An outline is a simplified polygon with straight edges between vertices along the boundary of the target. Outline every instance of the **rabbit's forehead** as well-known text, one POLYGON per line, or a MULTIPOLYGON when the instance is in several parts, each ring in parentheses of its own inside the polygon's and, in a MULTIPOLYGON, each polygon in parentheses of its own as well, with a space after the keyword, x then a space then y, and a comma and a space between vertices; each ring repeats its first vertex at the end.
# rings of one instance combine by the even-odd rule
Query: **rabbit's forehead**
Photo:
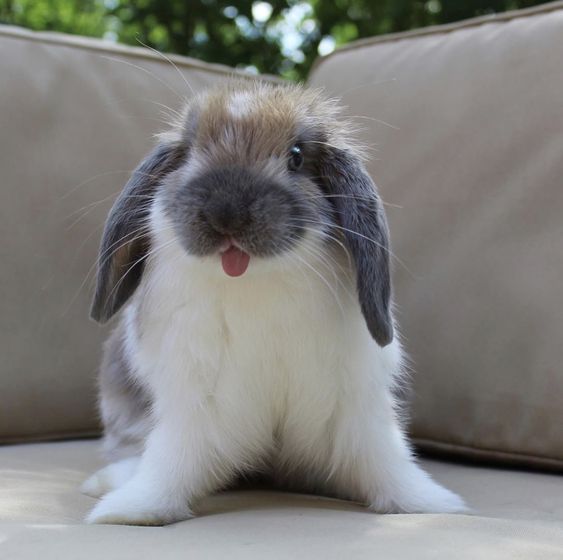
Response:
POLYGON ((251 93, 247 91, 235 91, 226 101, 226 105, 229 115, 234 119, 249 118, 258 108, 259 104, 251 93))
POLYGON ((264 157, 285 154, 290 143, 296 139, 302 126, 304 111, 296 102, 286 96, 274 94, 277 92, 261 95, 256 92, 243 90, 230 92, 211 98, 200 108, 197 125, 196 142, 201 148, 219 155, 250 155, 254 157, 264 157))

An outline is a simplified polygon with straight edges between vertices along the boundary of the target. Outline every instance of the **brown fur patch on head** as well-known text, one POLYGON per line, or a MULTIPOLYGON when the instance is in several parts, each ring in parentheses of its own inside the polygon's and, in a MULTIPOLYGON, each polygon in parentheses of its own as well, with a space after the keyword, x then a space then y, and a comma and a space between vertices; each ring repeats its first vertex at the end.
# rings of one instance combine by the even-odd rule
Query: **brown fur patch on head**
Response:
POLYGON ((201 154, 211 163, 218 165, 245 164, 250 165, 266 161, 273 157, 284 161, 291 146, 298 143, 313 151, 316 147, 328 144, 340 147, 351 147, 350 139, 353 127, 345 119, 339 118, 340 108, 334 100, 324 98, 322 91, 309 89, 296 85, 276 85, 257 81, 232 81, 227 84, 210 90, 195 98, 187 109, 181 125, 175 130, 191 143, 191 147, 201 154))

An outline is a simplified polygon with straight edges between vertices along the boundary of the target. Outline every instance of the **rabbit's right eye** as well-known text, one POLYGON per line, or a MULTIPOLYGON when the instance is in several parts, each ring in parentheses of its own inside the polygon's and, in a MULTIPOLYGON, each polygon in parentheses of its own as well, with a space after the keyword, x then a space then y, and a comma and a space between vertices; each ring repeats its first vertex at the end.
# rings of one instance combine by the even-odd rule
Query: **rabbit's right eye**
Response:
POLYGON ((289 154, 288 167, 291 171, 295 171, 299 170, 302 166, 304 162, 304 157, 300 147, 296 143, 290 150, 289 154))

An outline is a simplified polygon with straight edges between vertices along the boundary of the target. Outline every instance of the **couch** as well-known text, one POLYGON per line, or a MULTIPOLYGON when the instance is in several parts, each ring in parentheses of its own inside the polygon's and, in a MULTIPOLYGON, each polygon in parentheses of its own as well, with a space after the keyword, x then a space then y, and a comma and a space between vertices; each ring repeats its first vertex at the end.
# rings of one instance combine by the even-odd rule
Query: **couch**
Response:
POLYGON ((265 487, 236 489, 203 500, 196 519, 165 527, 89 526, 82 522, 95 500, 79 493, 80 483, 101 465, 95 382, 102 340, 108 331, 87 320, 97 248, 106 212, 133 168, 184 97, 192 95, 184 80, 197 92, 232 76, 253 79, 239 70, 91 39, 0 26, 0 167, 2 174, 0 205, 2 310, 0 320, 0 559, 178 558, 482 558, 563 559, 563 183, 563 2, 554 2, 536 8, 355 42, 317 61, 307 82, 341 99, 361 127, 362 140, 372 148, 368 166, 387 205, 393 245, 395 297, 403 336, 411 359, 410 430, 424 466, 436 479, 467 499, 472 511, 456 515, 375 515, 356 504, 322 497, 276 492, 265 487))

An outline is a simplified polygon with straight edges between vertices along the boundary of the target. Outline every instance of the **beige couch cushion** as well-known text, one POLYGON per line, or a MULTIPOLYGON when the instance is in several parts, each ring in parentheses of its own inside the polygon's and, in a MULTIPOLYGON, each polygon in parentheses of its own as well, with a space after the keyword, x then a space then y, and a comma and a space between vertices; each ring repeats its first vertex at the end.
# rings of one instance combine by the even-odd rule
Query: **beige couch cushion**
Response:
POLYGON ((319 62, 310 82, 340 96, 366 130, 365 141, 377 149, 369 167, 388 204, 388 212, 396 261, 395 279, 398 316, 414 366, 413 434, 425 448, 563 469, 563 2, 533 10, 356 43, 319 62))
POLYGON ((558 475, 510 472, 427 461, 423 464, 439 480, 466 497, 476 511, 474 515, 377 515, 351 503, 315 497, 262 491, 236 491, 208 498, 200 506, 201 517, 164 528, 83 525, 81 520, 96 500, 79 494, 78 485, 99 465, 97 443, 83 441, 0 447, 0 558, 58 560, 70 558, 84 560, 105 558, 127 560, 166 558, 245 559, 387 559, 526 560, 563 558, 563 486, 558 475))
POLYGON ((225 79, 233 71, 187 59, 174 58, 179 70, 149 51, 109 45, 98 41, 47 34, 38 34, 0 26, 0 122, 2 186, 0 196, 1 265, 0 270, 0 442, 81 435, 97 431, 94 382, 103 331, 88 319, 94 264, 105 215, 129 173, 152 143, 152 134, 163 129, 166 111, 162 104, 178 108, 183 97, 192 95, 180 71, 195 91, 225 79))

